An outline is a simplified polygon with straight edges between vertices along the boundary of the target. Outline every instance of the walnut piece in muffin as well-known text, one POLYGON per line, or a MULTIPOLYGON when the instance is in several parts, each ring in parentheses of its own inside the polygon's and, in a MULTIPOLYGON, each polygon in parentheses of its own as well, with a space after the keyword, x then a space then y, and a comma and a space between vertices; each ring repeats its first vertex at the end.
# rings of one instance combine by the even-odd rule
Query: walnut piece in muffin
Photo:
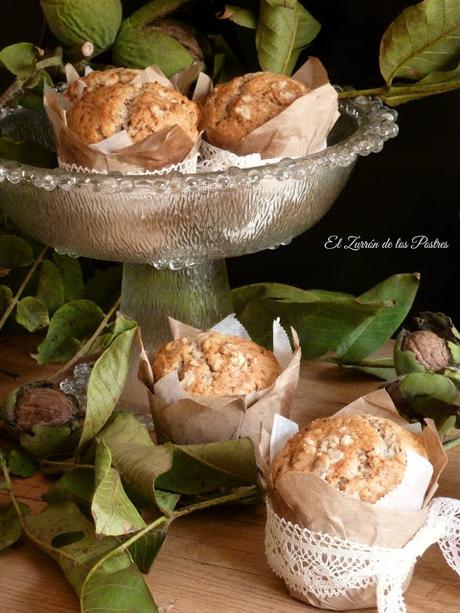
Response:
POLYGON ((375 503, 401 483, 406 469, 406 451, 410 450, 426 458, 427 454, 420 437, 388 419, 362 414, 363 415, 335 416, 315 420, 289 440, 273 462, 271 472, 275 489, 277 480, 287 471, 313 473, 333 487, 348 495, 369 503, 375 503))
POLYGON ((202 126, 205 132, 206 138, 211 144, 237 153, 245 137, 251 132, 282 112, 297 99, 310 91, 304 84, 286 76, 269 72, 256 72, 237 77, 226 83, 215 87, 206 101, 203 110, 202 126))
POLYGON ((207 331, 192 337, 182 337, 163 345, 153 357, 152 364, 153 373, 156 381, 172 371, 177 371, 179 379, 186 390, 195 396, 220 396, 243 395, 269 387, 280 373, 280 367, 273 353, 251 341, 232 335, 225 335, 215 331, 207 331))
POLYGON ((138 143, 157 131, 177 125, 194 141, 198 135, 199 109, 197 104, 173 88, 167 87, 156 82, 141 83, 133 80, 141 71, 126 69, 112 69, 105 71, 95 71, 81 79, 86 85, 80 99, 76 96, 81 83, 72 83, 66 95, 72 106, 67 113, 67 125, 87 144, 95 144, 120 132, 126 130, 133 143, 138 143))

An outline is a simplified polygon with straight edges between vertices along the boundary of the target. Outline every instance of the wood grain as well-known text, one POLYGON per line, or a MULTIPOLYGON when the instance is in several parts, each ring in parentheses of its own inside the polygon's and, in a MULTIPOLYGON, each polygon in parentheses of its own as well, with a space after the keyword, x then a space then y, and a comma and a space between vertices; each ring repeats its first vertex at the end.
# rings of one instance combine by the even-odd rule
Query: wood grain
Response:
MULTIPOLYGON (((170 534, 147 579, 157 603, 169 613, 293 613, 318 610, 291 599, 280 581, 272 574, 265 561, 263 549, 265 512, 262 504, 254 507, 209 510, 177 521, 170 534)), ((23 541, 0 553, 0 613, 77 613, 79 609, 77 598, 56 564, 30 543, 23 541)), ((331 414, 355 398, 377 388, 376 380, 323 363, 306 362, 302 364, 301 379, 293 409, 293 416, 301 425, 318 416, 331 414)), ((410 613, 455 613, 459 612, 460 579, 444 562, 438 548, 433 545, 417 564, 413 580, 405 597, 410 613)), ((34 339, 29 336, 2 340, 0 347, 0 396, 18 385, 31 380, 45 377, 54 369, 38 367, 30 355, 35 350, 34 339), (18 374, 15 380, 2 371, 18 374)), ((34 478, 15 481, 15 491, 36 513, 43 507, 40 496, 50 483, 42 475, 34 478)), ((449 451, 449 464, 440 481, 439 495, 460 498, 460 448, 449 451)), ((7 503, 8 495, 0 492, 0 504, 7 503)))

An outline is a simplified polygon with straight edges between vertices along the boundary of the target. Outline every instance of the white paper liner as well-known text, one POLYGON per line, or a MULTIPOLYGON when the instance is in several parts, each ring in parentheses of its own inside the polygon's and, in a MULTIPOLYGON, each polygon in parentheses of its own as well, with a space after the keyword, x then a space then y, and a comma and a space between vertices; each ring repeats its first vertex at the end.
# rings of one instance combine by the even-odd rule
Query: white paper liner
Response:
MULTIPOLYGON (((281 367, 281 372, 273 384, 267 388, 242 396, 216 397, 197 397, 185 391, 175 371, 155 382, 148 357, 141 347, 139 376, 149 390, 149 399, 156 431, 160 440, 170 440, 178 444, 189 444, 220 441, 249 436, 257 446, 261 428, 269 428, 275 414, 289 415, 291 402, 298 382, 301 353, 296 332, 291 329, 294 342, 294 351, 290 346, 289 340, 279 321, 275 320, 273 324, 273 352, 281 367)), ((249 339, 248 333, 234 315, 230 315, 214 326, 213 330, 249 339)), ((173 338, 196 335, 202 331, 170 318, 170 322, 173 338)))
POLYGON ((426 521, 409 542, 399 548, 387 548, 370 546, 308 530, 279 516, 267 501, 267 520, 265 530, 265 552, 269 566, 285 583, 291 593, 300 599, 318 606, 330 603, 330 608, 347 610, 355 608, 357 595, 371 594, 370 600, 362 600, 360 608, 377 605, 379 613, 406 613, 403 594, 410 581, 413 568, 417 560, 432 543, 438 543, 446 561, 454 571, 460 574, 460 501, 446 498, 437 498, 430 503, 426 521), (350 602, 350 593, 355 595, 355 602, 350 602))
POLYGON ((223 171, 230 167, 247 168, 262 166, 273 163, 278 162, 281 158, 264 159, 257 153, 241 156, 224 149, 222 149, 202 140, 200 146, 200 153, 197 168, 198 172, 223 171))
MULTIPOLYGON (((168 174, 172 172, 191 173, 195 173, 197 169, 198 154, 194 153, 193 155, 187 157, 184 161, 177 164, 173 164, 156 170, 134 170, 130 169, 124 174, 133 176, 140 175, 144 175, 151 176, 168 174)), ((101 171, 94 169, 63 162, 58 158, 58 163, 59 167, 70 173, 77 172, 81 173, 100 174, 101 171)), ((107 169, 101 174, 107 174, 107 169)))
MULTIPOLYGON (((378 600, 380 612, 393 613, 405 611, 402 595, 410 580, 412 567, 416 557, 410 544, 430 521, 431 510, 437 501, 429 504, 436 489, 438 480, 447 460, 433 422, 429 419, 421 434, 430 462, 415 453, 407 453, 406 471, 402 482, 376 504, 370 504, 346 495, 330 486, 315 475, 292 471, 283 474, 278 480, 274 490, 269 467, 279 451, 298 429, 296 423, 275 415, 271 434, 262 431, 259 448, 259 461, 264 471, 268 486, 268 518, 266 528, 266 553, 270 566, 285 582, 292 596, 317 607, 339 610, 350 610, 375 606, 378 600), (397 552, 402 550, 412 552, 408 565, 394 566, 395 558, 387 568, 391 570, 390 583, 382 570, 386 563, 383 551, 397 552), (392 590, 398 593, 396 600, 392 599, 392 590)), ((391 419, 400 425, 413 430, 413 426, 400 417, 385 390, 377 390, 349 404, 336 414, 348 415, 366 413, 391 419)), ((458 515, 459 501, 451 501, 458 515)), ((456 565, 460 568, 460 552, 457 551, 456 565)))
POLYGON ((327 73, 319 59, 312 57, 293 74, 292 78, 304 84, 310 91, 297 99, 280 113, 245 136, 233 152, 233 156, 225 157, 218 148, 216 152, 203 145, 200 167, 209 170, 222 170, 230 166, 246 167, 260 165, 261 160, 278 160, 284 158, 298 158, 321 151, 327 146, 327 136, 339 117, 337 92, 329 82, 327 73))
MULTIPOLYGON (((192 173, 196 172, 197 156, 201 138, 200 132, 194 142, 179 125, 172 125, 156 132, 139 142, 133 143, 125 129, 95 144, 88 145, 67 126, 67 113, 72 104, 64 95, 45 86, 44 97, 44 106, 53 128, 59 165, 68 169, 75 168, 82 172, 93 172, 104 173, 116 171, 128 174, 164 174, 173 170, 192 173)), ((193 97, 199 99, 209 88, 208 77, 204 76, 200 78, 198 66, 194 66, 174 76, 174 82, 167 79, 157 66, 150 66, 139 73, 131 82, 142 84, 150 82, 157 82, 167 87, 174 88, 175 84, 188 89, 193 80, 198 79, 193 97)), ((68 84, 80 83, 80 87, 76 94, 76 100, 82 96, 86 85, 72 66, 67 64, 66 69, 68 84)))

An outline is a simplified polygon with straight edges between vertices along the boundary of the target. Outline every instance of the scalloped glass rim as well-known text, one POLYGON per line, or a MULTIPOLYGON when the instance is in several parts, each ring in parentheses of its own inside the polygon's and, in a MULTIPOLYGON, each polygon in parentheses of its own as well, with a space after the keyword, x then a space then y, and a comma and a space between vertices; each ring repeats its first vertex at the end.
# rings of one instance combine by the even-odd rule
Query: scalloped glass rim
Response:
MULTIPOLYGON (((204 188, 223 189, 248 183, 253 184, 264 178, 284 180, 291 177, 301 178, 316 166, 328 167, 341 166, 346 167, 353 163, 359 154, 363 156, 382 151, 384 142, 398 135, 397 112, 385 106, 380 98, 363 96, 338 102, 341 114, 347 115, 356 121, 358 127, 351 135, 319 152, 300 158, 285 158, 277 162, 256 167, 243 168, 231 167, 224 171, 212 171, 183 174, 177 171, 157 176, 148 175, 124 174, 117 172, 99 173, 70 172, 61 168, 47 169, 19 163, 0 157, 0 181, 6 179, 13 183, 25 181, 48 191, 59 187, 65 190, 82 187, 89 187, 95 191, 124 192, 142 188, 155 189, 161 192, 171 189, 199 189, 204 188)), ((0 107, 0 122, 23 107, 0 107)))

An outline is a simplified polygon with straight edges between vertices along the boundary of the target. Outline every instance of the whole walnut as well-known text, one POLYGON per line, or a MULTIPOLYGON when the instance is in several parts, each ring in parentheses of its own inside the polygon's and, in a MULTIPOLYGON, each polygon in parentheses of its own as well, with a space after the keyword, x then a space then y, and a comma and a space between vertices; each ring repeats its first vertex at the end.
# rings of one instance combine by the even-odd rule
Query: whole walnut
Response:
POLYGON ((437 372, 446 368, 449 364, 451 356, 446 344, 445 340, 441 338, 433 332, 428 330, 422 330, 407 334, 402 341, 401 349, 404 351, 411 351, 419 363, 427 369, 437 372))

